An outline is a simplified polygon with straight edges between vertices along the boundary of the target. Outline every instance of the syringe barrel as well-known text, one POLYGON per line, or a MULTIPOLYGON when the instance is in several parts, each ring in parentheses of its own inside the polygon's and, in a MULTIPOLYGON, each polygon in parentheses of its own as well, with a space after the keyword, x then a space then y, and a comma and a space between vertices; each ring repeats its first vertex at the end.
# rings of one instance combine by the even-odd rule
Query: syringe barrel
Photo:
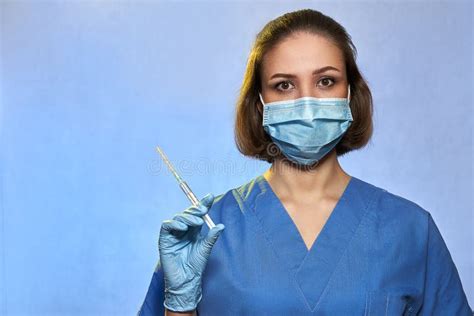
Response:
POLYGON ((199 201, 190 188, 185 181, 181 181, 179 184, 181 188, 193 205, 198 205, 199 203, 199 201))
MULTIPOLYGON (((199 203, 199 201, 190 188, 185 181, 181 181, 179 184, 181 188, 193 205, 197 206, 199 203)), ((206 214, 205 216, 204 214, 204 220, 210 229, 215 226, 215 225, 211 218, 206 214)))

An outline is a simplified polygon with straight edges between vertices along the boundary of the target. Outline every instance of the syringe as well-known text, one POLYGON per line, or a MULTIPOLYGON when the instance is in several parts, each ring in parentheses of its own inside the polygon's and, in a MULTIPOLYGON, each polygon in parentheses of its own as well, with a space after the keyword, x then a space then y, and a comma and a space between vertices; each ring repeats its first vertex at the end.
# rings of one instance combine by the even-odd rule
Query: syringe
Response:
MULTIPOLYGON (((157 146, 156 149, 171 172, 177 181, 178 181, 179 185, 192 204, 196 206, 199 204, 199 201, 187 184, 180 176, 176 171, 165 154, 164 153, 160 148, 161 147, 157 146)), ((204 216, 204 220, 210 229, 215 226, 215 225, 211 218, 206 214, 204 216)))

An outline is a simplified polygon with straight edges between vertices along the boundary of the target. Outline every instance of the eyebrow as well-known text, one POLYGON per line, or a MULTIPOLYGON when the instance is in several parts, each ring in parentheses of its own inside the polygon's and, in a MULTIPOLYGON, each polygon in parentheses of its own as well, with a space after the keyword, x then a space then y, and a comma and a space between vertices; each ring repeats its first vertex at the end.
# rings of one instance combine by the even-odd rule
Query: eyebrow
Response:
MULTIPOLYGON (((314 75, 319 74, 325 72, 329 70, 334 70, 340 72, 340 70, 334 67, 330 66, 326 66, 319 69, 317 69, 311 74, 314 75)), ((277 73, 270 77, 270 79, 272 79, 276 77, 295 78, 296 76, 291 74, 277 73)))

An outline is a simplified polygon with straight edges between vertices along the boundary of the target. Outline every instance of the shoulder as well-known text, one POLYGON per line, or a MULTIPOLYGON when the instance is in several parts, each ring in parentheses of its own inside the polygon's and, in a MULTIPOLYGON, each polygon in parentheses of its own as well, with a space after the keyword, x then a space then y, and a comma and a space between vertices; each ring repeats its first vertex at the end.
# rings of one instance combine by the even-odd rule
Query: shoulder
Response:
POLYGON ((422 239, 426 238, 429 229, 430 221, 432 221, 430 212, 416 202, 405 197, 392 192, 384 188, 359 179, 362 186, 369 188, 376 193, 368 214, 370 222, 377 226, 380 231, 391 232, 401 234, 409 234, 414 237, 418 237, 422 239))
POLYGON ((221 222, 232 218, 237 220, 238 215, 244 214, 258 195, 258 194, 262 192, 262 184, 259 175, 245 183, 230 189, 223 193, 216 195, 209 211, 210 216, 221 222))
POLYGON ((356 179, 360 182, 362 186, 368 187, 375 192, 377 197, 373 208, 375 212, 375 215, 383 217, 393 217, 397 218, 401 217, 416 220, 428 220, 429 212, 418 203, 400 195, 394 193, 384 188, 357 178, 356 179))

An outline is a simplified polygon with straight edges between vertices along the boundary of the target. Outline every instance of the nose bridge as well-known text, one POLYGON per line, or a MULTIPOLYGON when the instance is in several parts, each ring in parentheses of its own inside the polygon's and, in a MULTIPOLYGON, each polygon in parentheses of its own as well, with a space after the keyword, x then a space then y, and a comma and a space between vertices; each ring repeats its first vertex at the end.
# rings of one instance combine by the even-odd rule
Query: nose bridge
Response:
POLYGON ((298 90, 298 97, 304 97, 308 96, 311 97, 318 97, 317 92, 314 88, 314 83, 312 82, 312 78, 311 80, 302 80, 300 84, 301 89, 298 90))

